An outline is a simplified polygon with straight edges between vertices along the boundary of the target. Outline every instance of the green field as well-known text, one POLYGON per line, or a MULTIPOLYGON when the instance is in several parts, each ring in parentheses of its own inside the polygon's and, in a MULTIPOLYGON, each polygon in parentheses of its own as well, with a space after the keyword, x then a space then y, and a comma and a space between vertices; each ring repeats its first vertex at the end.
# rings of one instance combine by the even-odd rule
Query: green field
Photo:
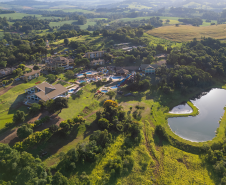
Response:
POLYGON ((44 81, 45 79, 44 77, 40 77, 37 79, 31 80, 30 82, 21 84, 14 87, 4 94, 0 96, 0 129, 4 128, 6 122, 12 122, 13 115, 18 109, 25 110, 27 109, 23 108, 26 106, 22 106, 22 103, 26 96, 25 95, 25 89, 29 88, 30 87, 35 86, 35 83, 39 81, 44 81))
MULTIPOLYGON (((76 25, 77 25, 77 21, 78 20, 70 20, 68 21, 54 22, 50 22, 50 27, 61 26, 63 26, 65 24, 72 24, 72 23, 76 25)), ((88 19, 86 24, 84 25, 78 25, 80 28, 81 29, 87 29, 89 25, 94 26, 96 24, 95 20, 99 20, 97 19, 88 19)), ((102 19, 103 18, 101 18, 98 19, 102 19)))

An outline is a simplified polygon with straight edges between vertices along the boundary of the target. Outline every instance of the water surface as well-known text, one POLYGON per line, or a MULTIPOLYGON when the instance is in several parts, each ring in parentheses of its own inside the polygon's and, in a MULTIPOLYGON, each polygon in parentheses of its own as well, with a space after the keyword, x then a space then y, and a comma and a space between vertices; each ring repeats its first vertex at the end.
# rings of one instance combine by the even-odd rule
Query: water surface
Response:
MULTIPOLYGON (((191 141, 200 142, 204 141, 211 140, 215 137, 216 131, 219 126, 219 121, 222 116, 223 116, 224 112, 224 108, 226 104, 226 90, 222 89, 213 89, 210 91, 205 95, 201 97, 191 101, 199 110, 199 115, 198 115, 194 117, 185 117, 169 118, 168 121, 169 125, 174 133, 183 138, 191 141)), ((180 109, 181 111, 184 109, 180 109)))

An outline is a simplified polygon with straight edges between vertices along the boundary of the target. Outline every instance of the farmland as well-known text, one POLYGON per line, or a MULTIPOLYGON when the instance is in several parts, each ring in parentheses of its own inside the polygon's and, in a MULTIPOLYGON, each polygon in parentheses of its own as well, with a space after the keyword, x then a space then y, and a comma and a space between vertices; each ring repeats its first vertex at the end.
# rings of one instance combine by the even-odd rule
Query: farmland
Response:
POLYGON ((192 38, 196 38, 200 41, 201 37, 211 37, 217 39, 222 40, 226 39, 225 31, 226 27, 225 23, 220 25, 215 25, 203 27, 196 27, 189 25, 180 25, 179 27, 173 26, 169 26, 161 27, 148 31, 147 33, 156 37, 157 37, 173 41, 177 42, 190 41, 194 39, 192 38))

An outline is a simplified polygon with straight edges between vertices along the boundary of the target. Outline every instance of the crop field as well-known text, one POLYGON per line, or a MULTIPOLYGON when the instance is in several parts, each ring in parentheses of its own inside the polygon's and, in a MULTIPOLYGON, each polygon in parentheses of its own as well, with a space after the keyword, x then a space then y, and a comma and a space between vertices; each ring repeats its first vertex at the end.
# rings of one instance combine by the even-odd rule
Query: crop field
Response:
POLYGON ((180 25, 179 27, 173 26, 168 26, 156 28, 147 32, 147 33, 156 37, 157 37, 173 41, 177 42, 190 41, 194 39, 192 38, 196 38, 200 41, 201 37, 211 37, 217 39, 222 40, 226 39, 225 31, 226 29, 226 24, 222 24, 220 25, 215 25, 203 27, 196 27, 189 25, 180 25))

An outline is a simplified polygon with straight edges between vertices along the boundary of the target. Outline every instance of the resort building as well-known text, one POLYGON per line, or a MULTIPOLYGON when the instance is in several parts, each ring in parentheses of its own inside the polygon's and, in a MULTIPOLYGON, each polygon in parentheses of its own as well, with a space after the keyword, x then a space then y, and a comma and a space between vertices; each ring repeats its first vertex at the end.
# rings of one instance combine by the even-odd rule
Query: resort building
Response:
POLYGON ((103 59, 98 59, 100 60, 95 60, 91 61, 91 66, 104 65, 105 64, 105 60, 103 59))
POLYGON ((63 57, 50 58, 52 57, 44 59, 45 63, 45 69, 51 71, 53 71, 57 69, 55 68, 62 67, 65 69, 69 69, 69 67, 74 65, 74 60, 72 59, 70 59, 63 57))
POLYGON ((96 51, 94 52, 87 52, 85 55, 86 58, 90 59, 91 57, 91 59, 96 58, 100 58, 104 56, 105 51, 96 51))
POLYGON ((140 69, 143 73, 148 74, 155 74, 155 68, 152 66, 148 64, 142 64, 140 67, 140 69))
POLYGON ((33 87, 29 88, 25 90, 25 93, 27 93, 27 97, 24 102, 26 103, 24 104, 30 105, 33 103, 38 103, 40 99, 46 102, 47 100, 54 99, 58 97, 64 97, 68 95, 68 89, 59 84, 53 85, 50 84, 46 82, 44 82, 40 84, 33 87))
POLYGON ((0 69, 0 77, 1 77, 12 74, 13 72, 16 68, 3 68, 5 69, 0 69))
POLYGON ((117 69, 116 74, 120 76, 121 74, 121 76, 125 76, 129 74, 129 71, 125 69, 122 68, 118 70, 117 69))
POLYGON ((38 77, 40 76, 40 70, 34 70, 31 72, 27 73, 22 76, 19 77, 24 80, 28 80, 28 81, 38 77))

